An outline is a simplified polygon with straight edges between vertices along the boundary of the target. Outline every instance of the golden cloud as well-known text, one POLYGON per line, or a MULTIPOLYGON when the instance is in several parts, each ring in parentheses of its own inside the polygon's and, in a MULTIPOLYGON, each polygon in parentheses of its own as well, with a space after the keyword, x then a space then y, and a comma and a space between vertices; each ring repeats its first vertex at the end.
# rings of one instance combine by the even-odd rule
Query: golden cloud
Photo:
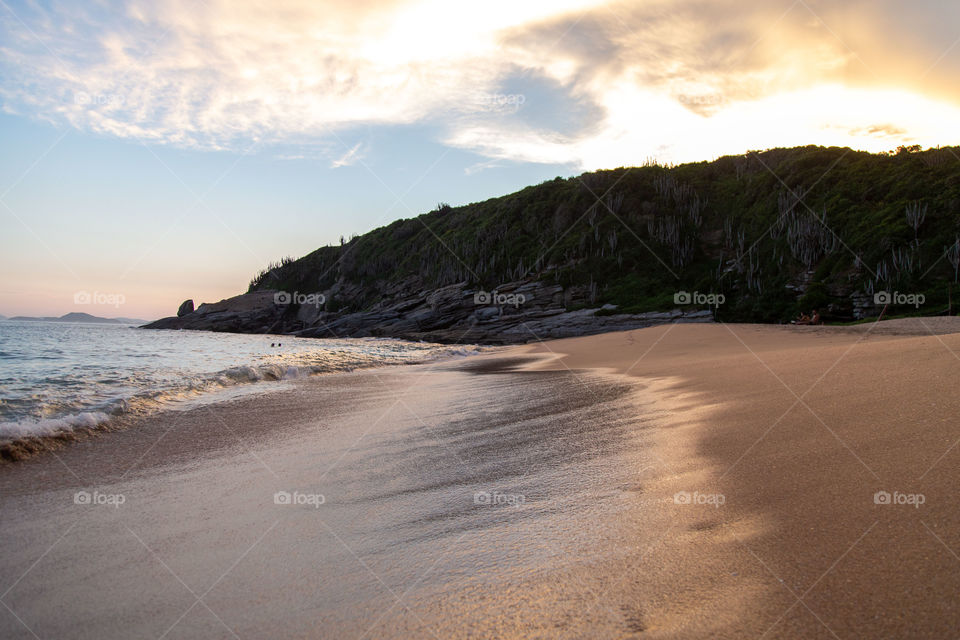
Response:
MULTIPOLYGON (((115 136, 201 148, 243 147, 253 142, 335 146, 342 131, 358 125, 432 123, 446 143, 497 158, 568 163, 587 168, 642 162, 649 155, 679 161, 786 144, 840 144, 872 149, 899 141, 929 145, 958 143, 960 91, 948 77, 959 68, 960 47, 947 25, 960 23, 960 9, 925 0, 907 6, 891 0, 816 1, 652 0, 640 3, 576 0, 509 2, 498 0, 472 5, 431 0, 359 0, 352 2, 291 2, 278 6, 257 2, 160 0, 125 4, 91 15, 68 3, 5 17, 0 24, 6 81, 0 91, 6 110, 69 123, 78 128, 115 136), (553 122, 539 115, 566 111, 571 115, 553 122)), ((336 165, 361 158, 358 147, 346 145, 331 157, 336 165)))

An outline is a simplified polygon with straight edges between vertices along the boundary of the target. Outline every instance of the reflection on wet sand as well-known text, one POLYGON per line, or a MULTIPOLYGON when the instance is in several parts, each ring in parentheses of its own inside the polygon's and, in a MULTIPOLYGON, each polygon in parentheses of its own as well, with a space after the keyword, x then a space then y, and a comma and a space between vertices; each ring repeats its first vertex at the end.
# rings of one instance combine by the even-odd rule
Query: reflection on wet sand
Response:
POLYGON ((644 391, 637 382, 588 372, 533 372, 516 370, 524 359, 486 358, 459 363, 343 375, 305 381, 294 390, 164 416, 139 427, 60 454, 4 470, 0 479, 6 523, 0 565, 10 583, 49 548, 47 555, 9 592, 6 601, 17 615, 0 616, 3 637, 125 637, 263 636, 306 637, 447 637, 529 635, 631 634, 643 627, 643 612, 625 599, 615 571, 644 551, 644 537, 637 537, 644 498, 637 479, 650 462, 644 449, 644 391), (125 497, 120 508, 75 504, 74 493, 91 489, 125 497))

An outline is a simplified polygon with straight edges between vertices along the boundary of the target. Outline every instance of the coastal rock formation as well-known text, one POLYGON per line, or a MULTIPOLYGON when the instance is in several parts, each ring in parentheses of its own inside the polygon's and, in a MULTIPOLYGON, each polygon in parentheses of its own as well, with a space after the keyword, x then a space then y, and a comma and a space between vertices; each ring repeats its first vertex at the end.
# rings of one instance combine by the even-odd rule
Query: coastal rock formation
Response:
POLYGON ((155 329, 186 329, 248 333, 283 333, 306 337, 331 338, 356 337, 388 337, 449 343, 511 344, 640 328, 668 322, 712 322, 712 310, 693 309, 633 314, 617 314, 614 307, 567 310, 563 302, 572 294, 559 285, 536 282, 509 283, 494 292, 483 292, 459 283, 433 291, 422 291, 385 300, 366 310, 351 312, 326 310, 320 300, 330 299, 328 294, 316 294, 313 298, 268 290, 240 295, 213 304, 203 303, 196 310, 181 317, 168 317, 146 326, 155 329))
POLYGON ((245 294, 149 325, 228 331, 289 333, 308 336, 383 336, 454 342, 510 343, 639 327, 675 320, 784 323, 814 311, 825 321, 851 321, 886 314, 954 315, 960 260, 960 150, 902 148, 892 155, 813 146, 773 150, 672 167, 653 164, 553 179, 501 197, 456 207, 444 206, 414 218, 402 220, 296 258, 283 258, 254 275, 245 294))
POLYGON ((194 311, 194 303, 192 299, 187 299, 182 303, 178 309, 177 314, 178 318, 182 317, 194 311))
POLYGON ((252 294, 245 294, 214 303, 203 303, 194 310, 182 316, 164 318, 149 324, 144 328, 185 329, 245 333, 278 333, 283 331, 280 324, 285 308, 274 304, 274 292, 257 292, 252 294))

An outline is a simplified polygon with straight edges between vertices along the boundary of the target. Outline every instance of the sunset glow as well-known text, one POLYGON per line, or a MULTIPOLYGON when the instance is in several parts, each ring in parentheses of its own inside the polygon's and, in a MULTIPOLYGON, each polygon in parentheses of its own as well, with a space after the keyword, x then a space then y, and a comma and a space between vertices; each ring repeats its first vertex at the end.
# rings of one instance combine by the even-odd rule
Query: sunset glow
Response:
MULTIPOLYGON (((229 199, 203 198, 218 213, 209 223, 242 240, 236 270, 249 273, 283 252, 304 252, 338 237, 423 211, 438 196, 455 203, 491 196, 553 175, 657 161, 677 164, 770 147, 815 144, 884 152, 905 145, 938 146, 960 140, 960 55, 958 6, 936 3, 794 1, 760 2, 657 0, 636 3, 571 0, 560 2, 490 2, 475 6, 436 1, 388 0, 347 3, 287 2, 280 8, 253 2, 107 2, 92 12, 73 3, 10 3, 0 14, 4 78, 0 91, 7 132, 24 123, 51 134, 26 156, 4 149, 11 206, 40 186, 15 182, 61 133, 94 137, 106 152, 136 153, 143 170, 181 173, 155 156, 184 153, 212 174, 225 171, 223 187, 238 177, 230 164, 280 160, 314 175, 353 170, 389 188, 362 205, 335 190, 308 202, 298 197, 275 212, 331 207, 364 210, 353 216, 340 216, 332 230, 321 214, 302 242, 287 243, 269 230, 266 250, 245 250, 264 234, 239 216, 229 199), (421 174, 425 188, 439 178, 435 163, 439 154, 461 185, 439 195, 396 199, 421 174), (412 136, 428 155, 393 182, 384 158, 409 155, 412 136)), ((28 217, 55 229, 63 210, 31 200, 29 212, 17 205, 4 223, 28 244, 36 243, 28 217)), ((123 236, 131 244, 150 234, 157 259, 178 253, 170 235, 152 234, 135 222, 123 236)), ((124 287, 113 270, 99 270, 95 256, 83 265, 90 287, 124 287)), ((25 261, 49 249, 17 243, 4 251, 5 259, 25 261)), ((6 311, 25 310, 24 292, 10 292, 6 311)), ((237 289, 208 282, 201 286, 210 298, 237 289)), ((46 243, 76 266, 70 247, 55 249, 56 233, 46 243)), ((134 267, 140 283, 148 280, 148 260, 134 267)), ((143 203, 132 200, 109 206, 136 210, 143 203)), ((192 202, 209 185, 204 183, 185 195, 192 202)), ((63 306, 45 296, 44 308, 52 311, 63 306)))

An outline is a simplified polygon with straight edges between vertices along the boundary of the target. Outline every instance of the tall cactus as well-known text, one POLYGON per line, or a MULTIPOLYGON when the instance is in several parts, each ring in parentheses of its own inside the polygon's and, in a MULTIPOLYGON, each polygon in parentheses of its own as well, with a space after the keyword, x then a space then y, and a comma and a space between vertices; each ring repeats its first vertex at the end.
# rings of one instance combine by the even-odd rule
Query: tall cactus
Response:
POLYGON ((905 213, 908 224, 912 227, 915 233, 915 243, 919 248, 918 232, 919 228, 923 223, 927 214, 928 208, 927 203, 921 206, 920 202, 916 202, 909 204, 906 208, 905 213))

